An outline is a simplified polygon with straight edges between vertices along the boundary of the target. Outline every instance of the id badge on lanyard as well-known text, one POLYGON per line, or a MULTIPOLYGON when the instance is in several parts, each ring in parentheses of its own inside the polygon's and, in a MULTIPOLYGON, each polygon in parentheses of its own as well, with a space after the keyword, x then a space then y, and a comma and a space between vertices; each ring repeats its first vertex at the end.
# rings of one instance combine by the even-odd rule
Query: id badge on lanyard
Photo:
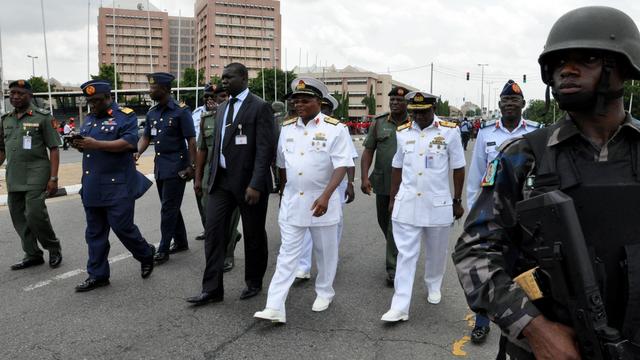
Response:
POLYGON ((23 137, 23 149, 26 150, 31 150, 32 148, 32 137, 31 137, 29 132, 26 132, 28 133, 24 136, 23 137))

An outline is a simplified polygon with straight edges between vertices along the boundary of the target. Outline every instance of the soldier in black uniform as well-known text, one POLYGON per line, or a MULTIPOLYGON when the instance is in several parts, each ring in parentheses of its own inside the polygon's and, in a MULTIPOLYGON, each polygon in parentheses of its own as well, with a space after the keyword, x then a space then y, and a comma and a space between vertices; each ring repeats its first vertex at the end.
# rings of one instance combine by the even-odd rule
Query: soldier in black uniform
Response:
MULTIPOLYGON (((566 13, 553 26, 539 60, 542 78, 568 117, 551 126, 525 135, 502 146, 502 153, 489 166, 482 184, 483 189, 465 224, 465 231, 458 241, 453 258, 471 309, 487 316, 502 329, 501 358, 507 353, 511 359, 595 359, 584 345, 585 338, 575 333, 584 326, 566 315, 575 310, 557 304, 556 298, 530 296, 530 284, 515 279, 544 264, 538 256, 537 243, 527 239, 519 225, 530 219, 515 216, 516 203, 557 189, 572 198, 584 237, 584 244, 592 254, 589 259, 599 280, 609 326, 619 331, 624 339, 640 345, 640 223, 637 218, 637 202, 640 197, 640 122, 623 110, 623 87, 625 80, 640 79, 640 34, 632 19, 621 11, 608 7, 584 7, 566 13)), ((533 282, 542 287, 537 276, 533 282)), ((559 279, 546 278, 552 284, 559 279)), ((583 322, 594 320, 583 316, 583 322)))

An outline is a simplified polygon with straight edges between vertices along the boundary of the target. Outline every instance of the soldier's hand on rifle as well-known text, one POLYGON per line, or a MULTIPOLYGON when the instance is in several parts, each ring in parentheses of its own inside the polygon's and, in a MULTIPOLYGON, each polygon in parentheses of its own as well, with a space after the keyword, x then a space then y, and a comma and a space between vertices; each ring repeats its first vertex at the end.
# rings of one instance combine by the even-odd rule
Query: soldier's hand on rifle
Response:
POLYGON ((578 348, 575 336, 575 332, 570 328, 562 324, 550 321, 541 314, 532 320, 523 330, 523 334, 527 339, 532 349, 536 359, 543 360, 580 360, 581 358, 578 348))

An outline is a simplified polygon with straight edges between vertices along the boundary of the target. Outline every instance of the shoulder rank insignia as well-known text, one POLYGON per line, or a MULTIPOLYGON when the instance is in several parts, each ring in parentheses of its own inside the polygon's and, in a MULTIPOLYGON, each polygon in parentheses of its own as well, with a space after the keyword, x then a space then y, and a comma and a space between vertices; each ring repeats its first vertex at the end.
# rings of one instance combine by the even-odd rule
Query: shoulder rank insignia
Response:
POLYGON ((50 113, 49 111, 41 108, 36 108, 35 111, 43 115, 49 115, 50 113))
POLYGON ((529 120, 524 120, 527 126, 530 126, 536 128, 540 128, 540 123, 535 121, 529 120))
POLYGON ((452 122, 445 121, 441 121, 438 123, 442 126, 452 128, 456 128, 457 126, 457 124, 452 122))
POLYGON ((412 121, 408 121, 398 126, 396 130, 399 132, 409 128, 412 126, 412 121))
POLYGON ((480 127, 481 129, 493 126, 495 126, 496 122, 496 120, 490 120, 492 121, 487 121, 480 127))
POLYGON ((481 187, 489 187, 494 185, 495 183, 495 179, 497 171, 499 160, 500 159, 496 158, 488 164, 484 177, 482 178, 481 187))
POLYGON ((120 107, 119 110, 125 114, 129 115, 135 112, 134 111, 134 110, 130 108, 126 107, 120 107))
POLYGON ((293 124, 297 122, 297 118, 291 118, 291 119, 283 121, 282 126, 285 126, 293 124))
POLYGON ((340 124, 340 121, 334 118, 327 116, 325 116, 324 121, 325 122, 335 126, 336 125, 340 124))

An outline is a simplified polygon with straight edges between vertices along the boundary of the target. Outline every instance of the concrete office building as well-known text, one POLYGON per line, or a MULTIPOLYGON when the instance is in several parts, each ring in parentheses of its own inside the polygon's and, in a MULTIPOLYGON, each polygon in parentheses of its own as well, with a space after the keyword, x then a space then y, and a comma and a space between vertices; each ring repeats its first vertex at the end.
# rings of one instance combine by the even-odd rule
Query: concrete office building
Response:
POLYGON ((204 70, 207 79, 214 75, 221 75, 224 65, 233 62, 239 62, 247 65, 251 78, 262 68, 280 67, 281 59, 281 25, 280 2, 276 0, 196 0, 194 13, 196 20, 196 51, 199 58, 197 62, 199 67, 204 70))
POLYGON ((376 101, 376 114, 379 115, 389 111, 389 101, 388 94, 394 86, 403 86, 411 91, 418 90, 417 88, 392 79, 391 74, 380 74, 358 68, 354 66, 348 66, 342 69, 337 69, 334 65, 326 67, 315 66, 295 68, 293 70, 298 76, 305 77, 313 77, 324 81, 332 95, 336 91, 341 95, 348 92, 349 96, 349 116, 350 120, 358 120, 368 114, 367 108, 362 102, 363 98, 368 95, 372 88, 376 101))
POLYGON ((184 75, 184 68, 195 68, 195 63, 196 59, 195 52, 195 19, 192 17, 185 17, 169 16, 169 72, 178 78, 178 69, 184 75))
POLYGON ((99 64, 113 64, 115 51, 115 60, 118 77, 122 82, 122 89, 138 89, 148 87, 146 75, 152 71, 170 72, 169 61, 169 18, 167 13, 160 10, 151 4, 147 10, 147 2, 139 0, 116 0, 115 9, 110 7, 100 7, 98 17, 99 55, 98 53, 99 64))

